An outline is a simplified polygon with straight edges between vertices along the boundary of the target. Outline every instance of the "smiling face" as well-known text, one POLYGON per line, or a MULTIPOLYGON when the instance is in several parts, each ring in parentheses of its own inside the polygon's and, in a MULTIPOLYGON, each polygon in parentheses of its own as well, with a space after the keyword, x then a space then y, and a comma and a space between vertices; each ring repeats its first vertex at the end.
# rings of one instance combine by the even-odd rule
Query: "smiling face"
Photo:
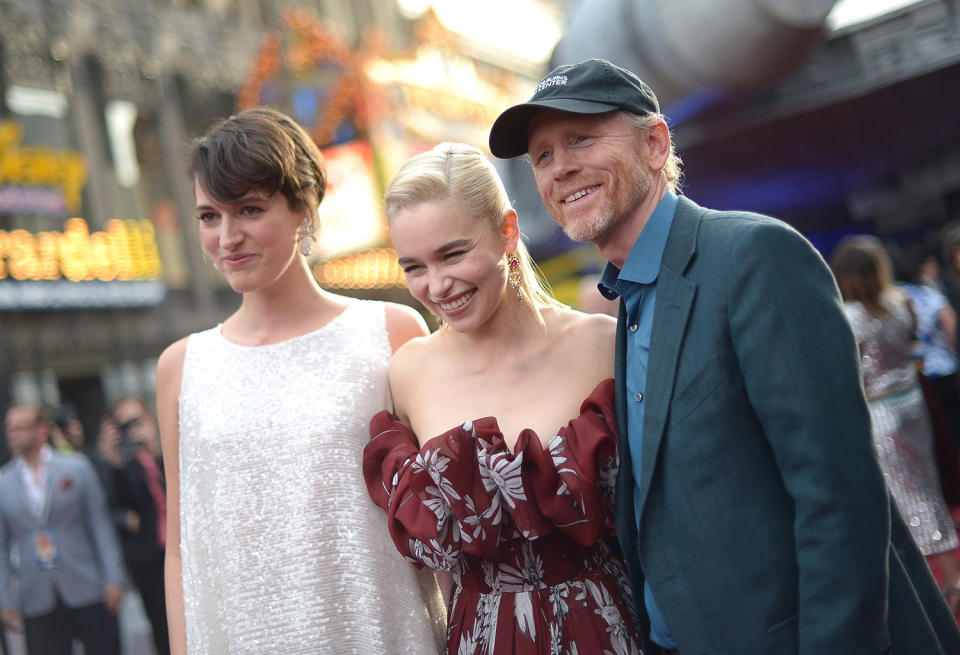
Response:
POLYGON ((507 281, 507 266, 505 253, 515 247, 515 240, 494 229, 488 221, 470 216, 461 206, 450 200, 414 204, 395 213, 390 222, 391 236, 412 295, 439 319, 449 324, 451 328, 460 332, 470 332, 484 325, 494 314, 505 296, 507 281))
POLYGON ((530 155, 538 188, 549 213, 571 239, 578 241, 602 242, 637 213, 650 190, 653 174, 647 162, 643 139, 638 129, 625 123, 617 112, 594 115, 582 115, 542 109, 532 118, 528 130, 530 155))
POLYGON ((287 200, 281 193, 268 194, 254 189, 236 202, 226 203, 215 200, 196 182, 195 191, 197 204, 196 211, 201 241, 204 249, 212 258, 217 268, 235 291, 242 293, 259 290, 270 286, 294 268, 293 264, 300 256, 297 249, 297 230, 307 210, 295 211, 291 209, 287 200))

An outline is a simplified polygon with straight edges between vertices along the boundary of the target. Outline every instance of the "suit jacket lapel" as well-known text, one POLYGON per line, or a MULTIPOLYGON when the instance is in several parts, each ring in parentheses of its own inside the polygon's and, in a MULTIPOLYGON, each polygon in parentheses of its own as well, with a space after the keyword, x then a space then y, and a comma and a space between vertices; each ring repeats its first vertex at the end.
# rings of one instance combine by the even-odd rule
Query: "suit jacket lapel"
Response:
POLYGON ((626 311, 624 303, 621 299, 619 310, 617 329, 615 355, 615 397, 616 421, 620 439, 620 466, 616 482, 616 496, 618 506, 628 509, 624 514, 629 517, 630 524, 634 522, 633 497, 634 484, 631 460, 631 452, 628 434, 628 426, 626 392, 626 311))
POLYGON ((59 472, 56 460, 56 457, 51 457, 47 463, 46 478, 44 483, 45 489, 45 493, 44 504, 40 519, 41 523, 47 524, 50 515, 54 498, 54 484, 59 472))
POLYGON ((648 364, 642 445, 642 478, 639 493, 639 513, 642 526, 642 513, 649 491, 668 415, 676 374, 677 364, 696 290, 696 284, 684 277, 684 271, 693 257, 702 209, 681 196, 668 238, 657 282, 657 293, 648 364))

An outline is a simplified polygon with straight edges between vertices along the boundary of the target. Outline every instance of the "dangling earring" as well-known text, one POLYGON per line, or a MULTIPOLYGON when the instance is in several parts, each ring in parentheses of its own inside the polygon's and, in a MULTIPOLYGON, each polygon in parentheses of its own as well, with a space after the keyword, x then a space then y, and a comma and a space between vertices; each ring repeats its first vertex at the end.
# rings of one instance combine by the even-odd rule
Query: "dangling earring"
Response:
POLYGON ((515 253, 510 253, 507 258, 508 266, 508 282, 511 288, 515 291, 517 300, 523 301, 522 288, 522 275, 520 269, 520 263, 515 253))
POLYGON ((299 249, 301 254, 307 258, 312 252, 312 232, 309 217, 304 217, 298 229, 297 236, 299 244, 299 249))

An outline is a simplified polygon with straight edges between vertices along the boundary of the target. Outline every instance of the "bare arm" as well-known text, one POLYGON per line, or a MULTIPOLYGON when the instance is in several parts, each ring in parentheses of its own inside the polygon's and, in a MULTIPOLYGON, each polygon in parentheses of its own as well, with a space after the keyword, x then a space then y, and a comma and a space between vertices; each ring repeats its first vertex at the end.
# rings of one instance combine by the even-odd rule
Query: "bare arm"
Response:
POLYGON ((161 435, 166 485, 167 506, 166 523, 165 586, 169 634, 172 655, 186 655, 186 642, 180 545, 179 478, 179 426, 178 407, 184 358, 186 350, 186 338, 168 347, 159 358, 157 369, 157 411, 159 428, 161 435))
POLYGON ((448 609, 452 600, 453 580, 451 573, 447 571, 441 571, 437 570, 433 572, 444 603, 448 609))
POLYGON ((957 314, 949 304, 945 304, 941 309, 938 315, 940 325, 946 336, 952 351, 955 347, 957 336, 957 314))
POLYGON ((389 367, 389 377, 393 410, 405 425, 409 425, 403 400, 399 395, 407 385, 397 381, 403 378, 400 372, 408 367, 401 363, 409 360, 406 351, 397 356, 397 351, 404 345, 413 339, 428 335, 429 331, 421 316, 413 309, 405 305, 391 303, 387 305, 386 314, 387 329, 393 354, 389 367))

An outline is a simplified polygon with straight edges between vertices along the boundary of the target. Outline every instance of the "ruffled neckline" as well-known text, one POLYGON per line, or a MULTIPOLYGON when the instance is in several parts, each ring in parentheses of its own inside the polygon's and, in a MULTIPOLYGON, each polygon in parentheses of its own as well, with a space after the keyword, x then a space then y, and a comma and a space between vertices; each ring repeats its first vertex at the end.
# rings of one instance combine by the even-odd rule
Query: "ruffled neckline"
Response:
MULTIPOLYGON (((491 447, 506 443, 497 418, 492 415, 466 421, 459 425, 450 428, 424 442, 419 448, 423 450, 435 445, 435 442, 448 440, 461 432, 483 436, 491 441, 491 447)), ((564 434, 581 421, 588 412, 595 411, 597 407, 604 408, 613 413, 611 402, 613 395, 614 378, 604 378, 581 403, 580 413, 558 428, 551 437, 564 434)), ((524 428, 519 431, 512 449, 513 454, 517 454, 524 448, 524 444, 531 440, 541 441, 538 433, 533 428, 524 428)), ((393 423, 407 432, 419 443, 412 429, 403 424, 396 415, 391 412, 384 410, 393 423)))

